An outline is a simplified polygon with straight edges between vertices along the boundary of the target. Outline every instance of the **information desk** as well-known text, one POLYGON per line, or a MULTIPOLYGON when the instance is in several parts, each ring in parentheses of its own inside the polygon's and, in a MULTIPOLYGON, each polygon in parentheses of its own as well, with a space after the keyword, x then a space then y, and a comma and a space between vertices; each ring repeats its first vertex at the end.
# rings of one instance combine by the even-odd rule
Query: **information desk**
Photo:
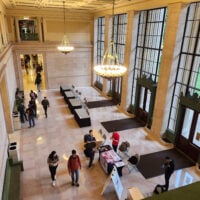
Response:
POLYGON ((74 109, 74 117, 77 122, 78 123, 80 127, 90 126, 91 124, 91 122, 89 114, 86 110, 85 108, 81 108, 77 109, 74 109))
POLYGON ((82 108, 82 104, 79 98, 74 98, 72 99, 68 99, 68 106, 72 114, 73 113, 74 115, 74 110, 80 108, 82 108))
POLYGON ((122 176, 122 169, 125 165, 124 163, 119 156, 113 149, 105 151, 101 151, 101 149, 105 146, 101 146, 99 151, 100 155, 100 163, 102 167, 107 174, 110 174, 113 168, 113 166, 116 166, 119 176, 122 176))
POLYGON ((95 140, 96 144, 96 148, 99 148, 102 144, 104 140, 102 136, 97 130, 93 129, 93 136, 95 137, 96 141, 95 140))
POLYGON ((61 85, 60 88, 60 93, 63 97, 64 95, 64 91, 71 91, 71 87, 67 85, 61 85))
POLYGON ((64 98, 67 104, 69 104, 69 99, 74 99, 75 98, 75 94, 71 91, 64 91, 64 98))
MULTIPOLYGON (((94 132, 92 132, 93 134, 94 139, 95 137, 95 141, 94 141, 96 145, 95 148, 97 149, 101 148, 100 147, 104 141, 104 139, 101 135, 97 130, 93 129, 92 131, 94 132)), ((87 143, 83 142, 83 146, 85 146, 85 144, 87 143)), ((88 135, 87 133, 86 135, 88 135)))

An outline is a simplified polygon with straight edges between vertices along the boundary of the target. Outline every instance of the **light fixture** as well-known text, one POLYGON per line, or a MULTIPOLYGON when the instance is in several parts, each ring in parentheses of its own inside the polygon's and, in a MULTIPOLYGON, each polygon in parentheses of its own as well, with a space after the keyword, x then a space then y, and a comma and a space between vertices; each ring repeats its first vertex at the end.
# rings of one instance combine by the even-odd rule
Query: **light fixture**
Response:
POLYGON ((60 46, 57 47, 58 50, 63 53, 66 54, 74 50, 74 47, 70 45, 66 32, 66 24, 65 9, 65 1, 63 1, 63 5, 64 17, 64 35, 60 46))
POLYGON ((126 73, 127 69, 125 66, 119 64, 119 60, 117 54, 114 42, 114 4, 115 0, 113 0, 112 15, 112 35, 110 44, 109 44, 107 49, 104 54, 103 59, 101 64, 94 67, 94 72, 95 70, 96 74, 105 78, 111 79, 114 78, 121 77, 126 73))

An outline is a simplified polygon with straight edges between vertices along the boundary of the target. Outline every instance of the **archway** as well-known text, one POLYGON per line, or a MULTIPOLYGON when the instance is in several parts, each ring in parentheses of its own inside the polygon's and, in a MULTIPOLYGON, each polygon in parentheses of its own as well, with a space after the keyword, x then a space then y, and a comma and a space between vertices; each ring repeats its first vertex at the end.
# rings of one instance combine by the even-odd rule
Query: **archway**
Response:
POLYGON ((21 68, 22 69, 23 85, 24 91, 28 91, 32 90, 37 91, 37 88, 35 84, 35 80, 37 72, 38 69, 40 73, 42 78, 41 86, 41 90, 45 90, 46 88, 45 81, 44 68, 44 64, 43 55, 41 54, 20 54, 21 68))

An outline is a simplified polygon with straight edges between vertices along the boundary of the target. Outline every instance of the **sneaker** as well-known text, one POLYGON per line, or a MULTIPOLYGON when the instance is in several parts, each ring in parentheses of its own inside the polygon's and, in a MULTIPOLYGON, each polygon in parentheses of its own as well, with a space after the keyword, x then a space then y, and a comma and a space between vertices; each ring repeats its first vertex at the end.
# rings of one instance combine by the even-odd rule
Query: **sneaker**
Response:
POLYGON ((74 184, 76 183, 72 182, 72 186, 76 185, 74 184))
POLYGON ((76 183, 76 186, 79 187, 79 183, 76 183))
POLYGON ((54 180, 52 183, 53 187, 55 187, 56 183, 54 180))

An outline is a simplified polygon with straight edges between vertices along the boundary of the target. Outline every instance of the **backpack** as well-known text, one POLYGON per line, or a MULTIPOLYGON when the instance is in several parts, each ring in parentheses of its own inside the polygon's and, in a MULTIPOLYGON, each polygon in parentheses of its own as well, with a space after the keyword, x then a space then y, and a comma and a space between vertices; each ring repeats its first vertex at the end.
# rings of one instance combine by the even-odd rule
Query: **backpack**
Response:
POLYGON ((156 194, 159 194, 165 192, 166 191, 166 187, 163 185, 157 184, 155 187, 154 191, 152 191, 156 194))
POLYGON ((126 141, 127 142, 122 142, 120 146, 119 145, 119 150, 123 152, 128 150, 127 149, 129 146, 130 148, 130 143, 126 141))
POLYGON ((128 160, 131 164, 136 165, 138 162, 138 158, 135 156, 131 156, 128 160))

